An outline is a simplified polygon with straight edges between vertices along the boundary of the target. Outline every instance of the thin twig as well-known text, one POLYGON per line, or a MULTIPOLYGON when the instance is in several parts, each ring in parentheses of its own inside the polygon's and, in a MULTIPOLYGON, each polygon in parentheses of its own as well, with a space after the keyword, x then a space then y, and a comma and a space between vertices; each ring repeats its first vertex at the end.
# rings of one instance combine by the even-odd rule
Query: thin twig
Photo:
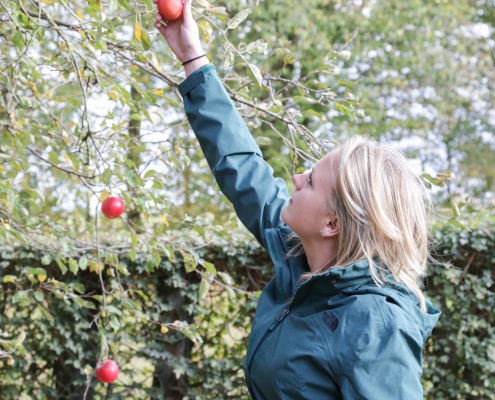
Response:
POLYGON ((464 277, 468 271, 471 265, 476 254, 476 252, 473 252, 473 253, 470 257, 464 269, 461 274, 461 275, 459 279, 458 285, 460 285, 461 284, 464 277))

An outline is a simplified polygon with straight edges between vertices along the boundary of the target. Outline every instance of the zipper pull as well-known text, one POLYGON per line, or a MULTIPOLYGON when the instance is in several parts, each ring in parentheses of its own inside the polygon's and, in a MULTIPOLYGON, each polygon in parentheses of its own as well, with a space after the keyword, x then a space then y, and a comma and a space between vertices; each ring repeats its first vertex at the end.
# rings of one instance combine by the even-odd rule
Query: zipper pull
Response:
POLYGON ((281 322, 285 317, 286 316, 289 314, 289 309, 286 309, 277 319, 277 321, 281 322))

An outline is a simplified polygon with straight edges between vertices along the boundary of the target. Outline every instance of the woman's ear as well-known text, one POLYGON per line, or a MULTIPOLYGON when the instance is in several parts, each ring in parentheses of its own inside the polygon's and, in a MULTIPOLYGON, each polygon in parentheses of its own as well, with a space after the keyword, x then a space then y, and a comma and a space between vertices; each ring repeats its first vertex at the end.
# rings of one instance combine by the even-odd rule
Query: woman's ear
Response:
POLYGON ((339 232, 339 222, 337 217, 335 216, 331 216, 326 222, 325 226, 320 231, 320 232, 323 237, 327 237, 327 238, 336 236, 339 232))

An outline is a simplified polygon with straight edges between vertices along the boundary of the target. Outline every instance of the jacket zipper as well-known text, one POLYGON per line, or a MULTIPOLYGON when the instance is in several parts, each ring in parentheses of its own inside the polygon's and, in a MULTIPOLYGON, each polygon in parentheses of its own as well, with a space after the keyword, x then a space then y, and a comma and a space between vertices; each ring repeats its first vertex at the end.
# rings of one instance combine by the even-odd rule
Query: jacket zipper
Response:
POLYGON ((280 322, 289 314, 290 310, 291 309, 286 309, 278 318, 277 316, 277 321, 280 322))
POLYGON ((292 310, 297 307, 297 306, 291 309, 290 307, 284 310, 282 314, 281 313, 267 330, 262 338, 256 347, 251 356, 250 365, 249 363, 248 369, 249 371, 252 362, 254 358, 254 356, 259 349, 262 344, 268 336, 283 320, 290 312, 292 310))
POLYGON ((261 345, 265 340, 270 333, 277 327, 290 312, 291 311, 297 308, 301 304, 301 302, 292 308, 290 306, 281 313, 267 330, 258 344, 254 350, 251 355, 251 359, 248 367, 246 368, 249 370, 251 366, 251 364, 254 358, 254 356, 259 349, 261 345))

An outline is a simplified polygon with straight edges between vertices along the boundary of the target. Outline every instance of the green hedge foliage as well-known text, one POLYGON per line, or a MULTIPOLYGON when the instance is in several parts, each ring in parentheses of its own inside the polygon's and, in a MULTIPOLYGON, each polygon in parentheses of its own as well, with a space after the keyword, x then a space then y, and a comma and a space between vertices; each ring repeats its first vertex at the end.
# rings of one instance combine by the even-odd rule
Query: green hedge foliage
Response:
MULTIPOLYGON (((198 271, 188 272, 183 267, 183 255, 179 253, 173 258, 163 258, 153 273, 146 269, 147 254, 138 254, 133 262, 128 259, 120 260, 130 274, 120 277, 126 296, 109 297, 110 305, 106 317, 100 319, 99 329, 92 321, 101 304, 98 275, 87 269, 75 275, 63 274, 57 263, 26 247, 18 248, 3 246, 0 259, 0 277, 19 276, 29 268, 45 268, 51 286, 25 280, 23 284, 11 282, 1 283, 0 300, 1 342, 5 351, 24 331, 26 337, 13 354, 14 365, 7 365, 6 358, 0 359, 0 399, 82 399, 93 367, 98 359, 103 332, 111 350, 109 356, 118 362, 122 371, 116 383, 109 385, 92 380, 87 390, 86 399, 249 399, 244 383, 243 362, 251 323, 259 292, 271 276, 272 266, 266 253, 243 231, 213 236, 210 246, 195 250, 199 257, 213 264, 218 273, 228 273, 235 283, 228 290, 221 279, 215 279, 203 300, 197 300, 202 278, 198 271), (164 333, 161 323, 173 328, 164 333), (130 304, 122 304, 125 297, 130 304)), ((426 399, 495 399, 495 350, 493 276, 495 261, 495 216, 485 213, 473 226, 472 231, 461 230, 449 224, 437 226, 433 232, 440 264, 431 266, 425 288, 429 297, 443 313, 424 349, 423 385, 426 399)), ((105 273, 105 284, 114 291, 121 289, 112 273, 105 273)))

